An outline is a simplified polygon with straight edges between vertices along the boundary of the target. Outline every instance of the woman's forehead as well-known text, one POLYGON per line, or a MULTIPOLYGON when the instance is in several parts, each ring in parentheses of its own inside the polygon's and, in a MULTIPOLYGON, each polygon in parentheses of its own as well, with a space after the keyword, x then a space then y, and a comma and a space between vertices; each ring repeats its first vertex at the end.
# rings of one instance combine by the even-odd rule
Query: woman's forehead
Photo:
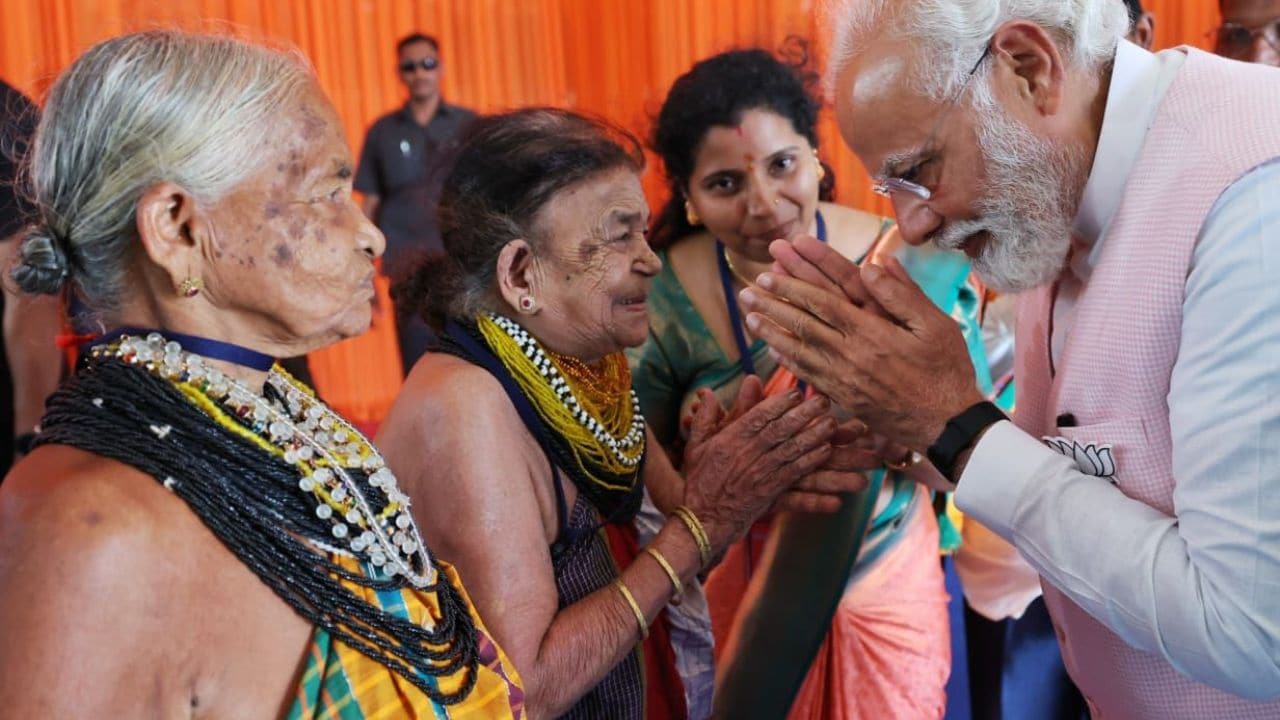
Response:
POLYGON ((637 212, 647 208, 640 179, 639 173, 629 168, 620 167, 595 174, 556 193, 548 204, 548 209, 559 207, 569 212, 577 214, 583 213, 594 216, 610 216, 618 212, 637 212))
POLYGON ((649 211, 638 173, 626 168, 603 172, 560 190, 541 209, 535 219, 535 227, 554 241, 571 241, 576 245, 609 232, 613 228, 635 224, 648 224, 649 211))
POLYGON ((286 106, 268 141, 268 152, 256 160, 266 165, 274 164, 276 170, 285 171, 290 179, 299 181, 342 173, 352 162, 350 149, 332 104, 318 91, 302 93, 286 106))
POLYGON ((708 129, 698 150, 696 161, 705 163, 725 155, 740 155, 745 152, 770 153, 797 142, 802 138, 788 118, 768 109, 755 109, 745 112, 739 122, 732 126, 717 125, 708 129))

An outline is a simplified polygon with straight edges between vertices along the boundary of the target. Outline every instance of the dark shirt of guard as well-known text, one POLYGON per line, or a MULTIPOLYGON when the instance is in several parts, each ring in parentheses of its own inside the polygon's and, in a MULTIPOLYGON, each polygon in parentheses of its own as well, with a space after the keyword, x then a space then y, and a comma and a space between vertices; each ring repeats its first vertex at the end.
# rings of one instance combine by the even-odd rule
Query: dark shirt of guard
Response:
POLYGON ((404 269, 403 264, 424 253, 438 253, 442 251, 435 213, 440 188, 447 170, 443 165, 463 132, 476 116, 471 110, 441 101, 433 118, 425 127, 417 123, 408 104, 378 119, 367 132, 354 182, 356 191, 379 196, 380 201, 375 221, 386 237, 387 244, 383 259, 384 272, 393 278, 404 269))

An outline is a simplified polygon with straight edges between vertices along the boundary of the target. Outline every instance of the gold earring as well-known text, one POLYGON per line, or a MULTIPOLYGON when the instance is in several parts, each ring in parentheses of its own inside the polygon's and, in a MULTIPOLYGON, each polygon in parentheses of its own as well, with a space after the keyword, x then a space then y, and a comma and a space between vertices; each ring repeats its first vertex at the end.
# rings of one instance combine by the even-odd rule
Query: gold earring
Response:
POLYGON ((819 157, 816 147, 813 151, 814 158, 817 165, 817 178, 820 183, 826 176, 826 169, 819 157))
POLYGON ((686 200, 685 205, 686 219, 690 226, 697 226, 701 224, 701 220, 693 208, 688 200, 686 200))
POLYGON ((199 294, 203 287, 203 283, 199 278, 193 277, 188 277, 182 281, 178 289, 180 294, 186 298, 192 298, 199 294))

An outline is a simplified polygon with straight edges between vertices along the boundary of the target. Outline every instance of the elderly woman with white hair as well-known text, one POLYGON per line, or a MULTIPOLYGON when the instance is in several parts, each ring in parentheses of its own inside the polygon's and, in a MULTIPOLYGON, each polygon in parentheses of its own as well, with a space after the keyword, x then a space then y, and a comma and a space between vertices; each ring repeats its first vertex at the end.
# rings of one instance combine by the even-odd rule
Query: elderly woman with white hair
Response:
POLYGON ((30 156, 29 177, 39 222, 24 240, 12 278, 27 292, 56 293, 68 287, 96 314, 105 332, 83 348, 78 372, 49 400, 35 450, 12 471, 0 493, 0 694, 11 717, 426 717, 520 718, 524 700, 519 678, 486 632, 452 568, 429 553, 395 478, 368 440, 274 363, 362 332, 371 320, 373 263, 385 243, 351 198, 352 161, 336 113, 299 57, 221 36, 148 32, 106 40, 79 57, 52 86, 30 156))

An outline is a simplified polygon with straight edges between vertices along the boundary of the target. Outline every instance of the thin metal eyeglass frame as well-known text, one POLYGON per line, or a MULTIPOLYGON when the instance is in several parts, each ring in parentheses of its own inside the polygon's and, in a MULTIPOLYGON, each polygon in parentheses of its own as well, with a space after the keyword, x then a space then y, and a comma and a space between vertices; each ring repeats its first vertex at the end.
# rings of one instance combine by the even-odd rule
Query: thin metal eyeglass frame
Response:
MULTIPOLYGON (((890 199, 895 191, 905 192, 925 201, 931 198, 932 192, 924 186, 902 178, 889 176, 873 178, 872 192, 890 199)), ((912 166, 918 162, 918 157, 929 149, 950 112, 964 95, 972 79, 990 53, 990 41, 987 42, 982 54, 967 75, 960 88, 950 100, 928 135, 927 139, 912 166)))

